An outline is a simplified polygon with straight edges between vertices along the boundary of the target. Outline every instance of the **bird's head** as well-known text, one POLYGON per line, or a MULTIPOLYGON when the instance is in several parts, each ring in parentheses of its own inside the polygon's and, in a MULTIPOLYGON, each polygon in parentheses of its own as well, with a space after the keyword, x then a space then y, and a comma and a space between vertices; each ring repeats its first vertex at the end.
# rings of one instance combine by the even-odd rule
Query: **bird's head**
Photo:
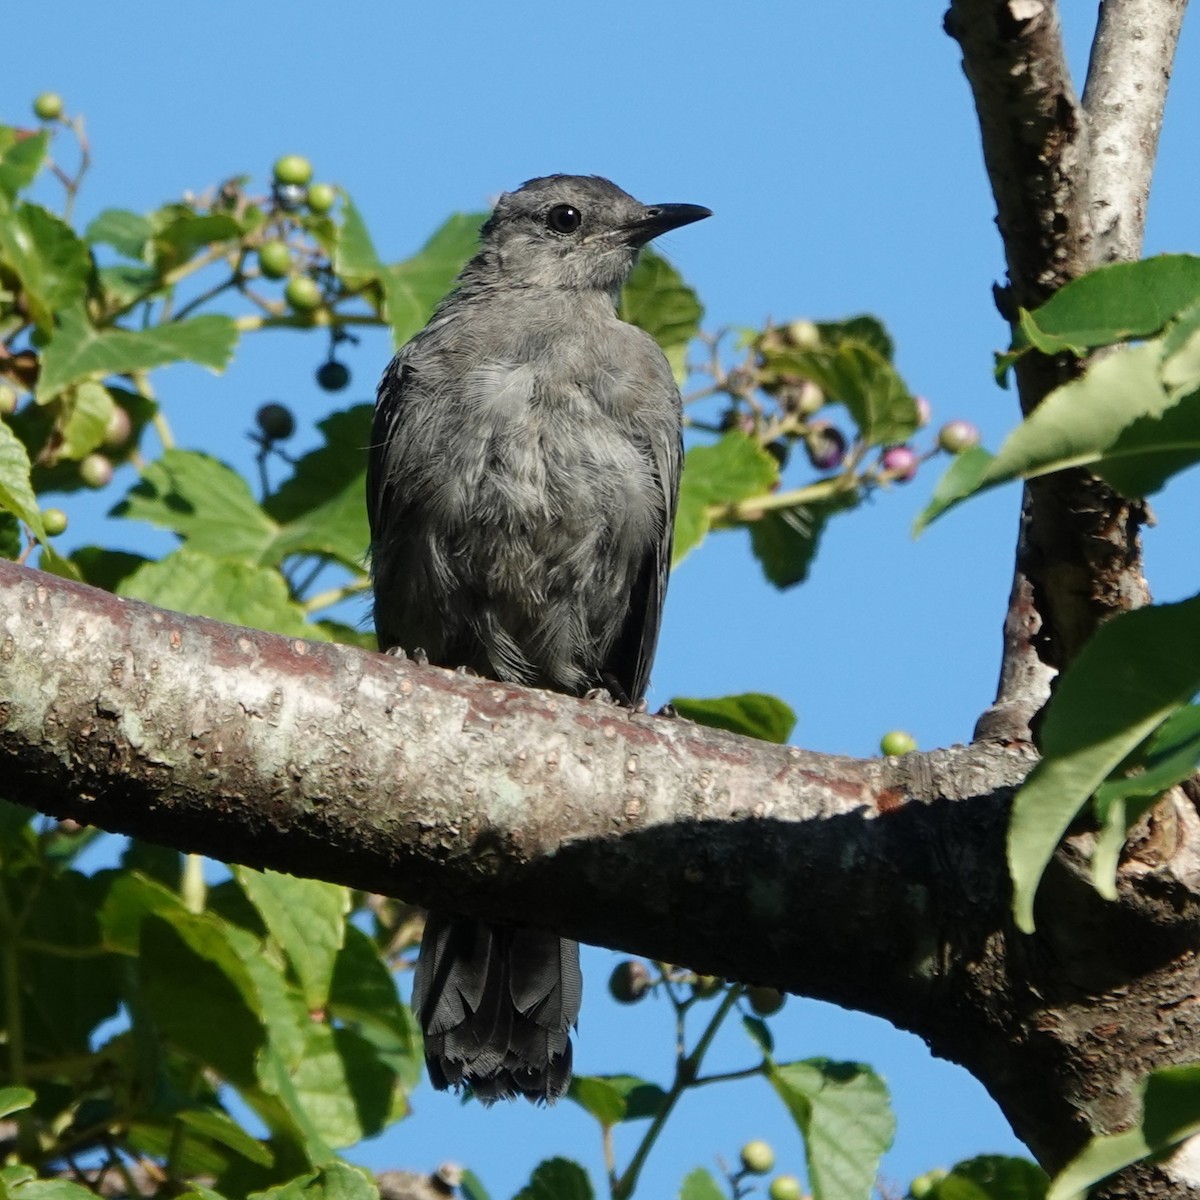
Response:
POLYGON ((530 180, 515 191, 502 195, 481 233, 483 251, 491 267, 507 284, 616 292, 628 276, 640 249, 657 235, 712 215, 710 209, 690 204, 644 205, 608 180, 598 176, 553 175, 530 180))

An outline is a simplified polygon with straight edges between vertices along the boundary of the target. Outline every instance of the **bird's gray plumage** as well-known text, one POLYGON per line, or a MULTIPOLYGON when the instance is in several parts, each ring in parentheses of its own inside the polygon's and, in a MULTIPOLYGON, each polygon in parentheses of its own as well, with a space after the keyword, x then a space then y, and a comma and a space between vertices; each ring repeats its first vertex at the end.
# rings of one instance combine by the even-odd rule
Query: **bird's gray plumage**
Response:
MULTIPOLYGON (((679 394, 663 352, 647 333, 618 319, 615 301, 641 246, 657 234, 710 214, 691 205, 645 206, 600 177, 552 176, 533 180, 501 198, 481 234, 481 248, 427 324, 393 359, 380 382, 367 478, 376 626, 381 648, 422 649, 436 665, 469 668, 483 676, 580 695, 600 686, 625 703, 637 702, 646 690, 662 612, 681 462, 679 394)), ((465 1084, 484 1100, 521 1094, 550 1101, 563 1093, 570 1079, 570 1030, 578 1014, 581 990, 577 944, 543 933, 430 914, 414 983, 414 1006, 423 1025, 430 1076, 438 1087, 465 1084)))

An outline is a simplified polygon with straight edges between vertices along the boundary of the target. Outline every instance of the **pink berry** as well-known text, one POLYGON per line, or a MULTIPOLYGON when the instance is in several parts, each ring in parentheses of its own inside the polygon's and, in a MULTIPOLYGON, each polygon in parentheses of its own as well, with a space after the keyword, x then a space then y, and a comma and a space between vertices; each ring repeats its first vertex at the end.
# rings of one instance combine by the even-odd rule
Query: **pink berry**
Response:
POLYGON ((917 472, 919 461, 915 452, 908 445, 897 445, 886 449, 881 458, 881 465, 897 482, 906 482, 912 479, 917 472))

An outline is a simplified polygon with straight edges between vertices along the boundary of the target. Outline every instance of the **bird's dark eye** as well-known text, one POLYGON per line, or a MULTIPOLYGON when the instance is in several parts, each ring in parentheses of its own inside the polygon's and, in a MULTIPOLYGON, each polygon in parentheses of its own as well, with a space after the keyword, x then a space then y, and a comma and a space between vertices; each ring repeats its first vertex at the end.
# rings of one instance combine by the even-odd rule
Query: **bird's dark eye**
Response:
POLYGON ((561 234, 568 234, 574 232, 580 227, 582 216, 578 209, 570 205, 560 204, 550 209, 547 215, 547 224, 551 230, 561 234))

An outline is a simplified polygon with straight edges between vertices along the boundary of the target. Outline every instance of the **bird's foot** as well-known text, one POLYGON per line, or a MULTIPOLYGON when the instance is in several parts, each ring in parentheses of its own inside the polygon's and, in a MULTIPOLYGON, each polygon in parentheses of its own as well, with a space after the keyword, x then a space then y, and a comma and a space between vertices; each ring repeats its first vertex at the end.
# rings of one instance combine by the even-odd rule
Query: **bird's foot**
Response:
POLYGON ((418 665, 428 665, 429 660, 426 651, 421 648, 416 648, 410 653, 400 646, 393 646, 384 651, 385 655, 413 661, 418 665))

